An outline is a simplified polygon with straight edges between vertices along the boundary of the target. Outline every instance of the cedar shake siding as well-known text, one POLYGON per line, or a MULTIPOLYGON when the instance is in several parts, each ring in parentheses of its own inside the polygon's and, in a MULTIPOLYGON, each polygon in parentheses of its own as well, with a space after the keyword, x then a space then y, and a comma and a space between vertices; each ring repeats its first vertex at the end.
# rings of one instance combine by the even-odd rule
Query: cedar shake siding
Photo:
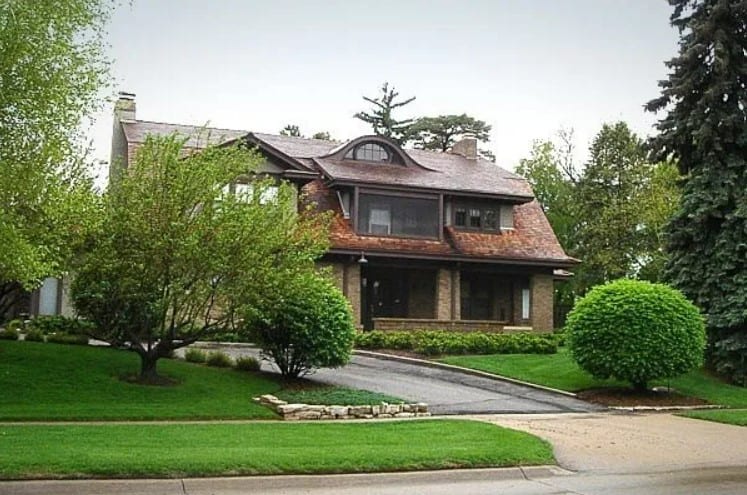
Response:
POLYGON ((115 109, 111 177, 127 166, 148 135, 182 135, 190 152, 211 145, 227 145, 240 141, 255 147, 266 159, 258 172, 292 182, 298 187, 300 205, 333 212, 329 250, 320 262, 350 302, 359 327, 382 330, 428 328, 493 331, 517 329, 546 332, 553 329, 553 280, 571 275, 566 270, 579 262, 565 254, 525 179, 480 158, 468 156, 471 143, 458 143, 450 153, 404 149, 382 136, 363 136, 344 143, 243 131, 136 120, 134 95, 126 95, 115 109))

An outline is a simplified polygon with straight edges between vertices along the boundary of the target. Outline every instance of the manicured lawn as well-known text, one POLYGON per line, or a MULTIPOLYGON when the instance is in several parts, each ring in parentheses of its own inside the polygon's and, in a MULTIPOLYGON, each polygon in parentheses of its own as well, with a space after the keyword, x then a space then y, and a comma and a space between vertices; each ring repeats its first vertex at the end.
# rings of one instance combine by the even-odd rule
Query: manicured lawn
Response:
MULTIPOLYGON (((442 362, 480 370, 572 392, 590 388, 617 386, 628 386, 623 382, 612 380, 597 380, 579 368, 572 359, 566 348, 561 348, 557 354, 545 355, 498 355, 476 356, 454 356, 441 359, 442 362)), ((737 408, 747 408, 747 389, 727 384, 701 370, 697 370, 669 381, 655 382, 651 385, 668 385, 685 395, 702 398, 712 403, 737 408)))
POLYGON ((400 403, 404 400, 389 395, 366 391, 341 387, 326 386, 307 389, 291 390, 281 390, 275 395, 279 398, 290 403, 298 403, 332 405, 371 405, 378 404, 382 402, 393 403, 400 403))
MULTIPOLYGON (((278 417, 270 410, 251 401, 252 397, 267 393, 283 395, 281 381, 265 374, 242 372, 164 359, 159 362, 159 372, 179 381, 179 385, 163 387, 138 385, 121 380, 120 376, 135 373, 139 368, 139 359, 135 353, 105 348, 24 342, 0 341, 0 420, 121 420, 186 419, 273 419, 278 417)), ((325 387, 318 390, 310 389, 305 399, 334 400, 353 397, 359 403, 377 403, 388 399, 378 394, 355 390, 325 387)))
POLYGON ((747 426, 747 410, 717 410, 713 411, 693 411, 681 414, 684 416, 699 419, 742 426, 747 426))
POLYGON ((68 426, 26 425, 0 426, 0 478, 168 477, 255 474, 368 472, 426 469, 544 464, 553 462, 551 447, 545 442, 528 434, 502 428, 486 423, 462 420, 419 420, 415 421, 344 423, 283 423, 160 425, 100 425, 68 426))

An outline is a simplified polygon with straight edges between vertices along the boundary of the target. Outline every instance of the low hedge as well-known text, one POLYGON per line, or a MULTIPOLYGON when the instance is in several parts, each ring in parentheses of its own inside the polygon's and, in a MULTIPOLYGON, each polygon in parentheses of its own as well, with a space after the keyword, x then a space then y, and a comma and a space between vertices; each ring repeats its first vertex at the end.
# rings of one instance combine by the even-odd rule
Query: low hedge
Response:
POLYGON ((48 343, 52 343, 74 345, 88 345, 90 339, 85 335, 74 335, 63 333, 54 333, 56 334, 47 335, 46 340, 48 343))
POLYGON ((477 332, 458 332, 431 330, 417 330, 413 331, 397 331, 391 332, 373 331, 356 334, 356 348, 373 350, 378 349, 405 350, 429 356, 447 354, 552 354, 557 352, 557 340, 551 335, 524 333, 501 334, 477 332))
POLYGON ((80 319, 67 317, 59 315, 51 315, 49 316, 39 316, 29 320, 26 325, 26 329, 40 332, 45 335, 55 334, 76 335, 88 335, 93 332, 94 328, 93 324, 88 321, 80 319))
POLYGON ((19 334, 18 330, 11 328, 7 328, 3 329, 0 329, 0 340, 18 340, 19 338, 19 334))

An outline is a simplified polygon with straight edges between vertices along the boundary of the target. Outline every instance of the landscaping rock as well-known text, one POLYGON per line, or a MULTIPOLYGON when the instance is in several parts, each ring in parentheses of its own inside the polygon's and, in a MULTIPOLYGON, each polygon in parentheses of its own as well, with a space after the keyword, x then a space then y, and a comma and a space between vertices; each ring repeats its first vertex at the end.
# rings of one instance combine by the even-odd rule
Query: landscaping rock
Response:
POLYGON ((330 406, 301 404, 289 404, 270 394, 266 394, 259 397, 254 397, 253 401, 271 408, 277 412, 284 420, 322 420, 345 419, 363 419, 426 416, 430 415, 427 411, 427 404, 423 403, 413 404, 390 404, 383 402, 378 405, 348 406, 334 405, 330 406))

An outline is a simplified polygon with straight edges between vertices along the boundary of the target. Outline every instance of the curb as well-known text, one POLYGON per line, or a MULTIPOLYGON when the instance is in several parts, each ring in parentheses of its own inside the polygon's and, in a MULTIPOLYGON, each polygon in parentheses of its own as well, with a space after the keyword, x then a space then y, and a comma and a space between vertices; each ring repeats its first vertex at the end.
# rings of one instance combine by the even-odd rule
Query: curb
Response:
POLYGON ((720 405, 706 404, 708 405, 682 406, 608 406, 609 409, 614 411, 633 412, 664 412, 662 413, 671 412, 693 411, 702 410, 725 410, 730 408, 720 405))
POLYGON ((523 386, 547 392, 563 395, 568 397, 577 398, 577 394, 570 392, 507 377, 473 369, 427 360, 376 352, 361 350, 353 350, 354 354, 362 356, 385 360, 395 361, 427 367, 452 371, 460 373, 509 383, 523 386))

